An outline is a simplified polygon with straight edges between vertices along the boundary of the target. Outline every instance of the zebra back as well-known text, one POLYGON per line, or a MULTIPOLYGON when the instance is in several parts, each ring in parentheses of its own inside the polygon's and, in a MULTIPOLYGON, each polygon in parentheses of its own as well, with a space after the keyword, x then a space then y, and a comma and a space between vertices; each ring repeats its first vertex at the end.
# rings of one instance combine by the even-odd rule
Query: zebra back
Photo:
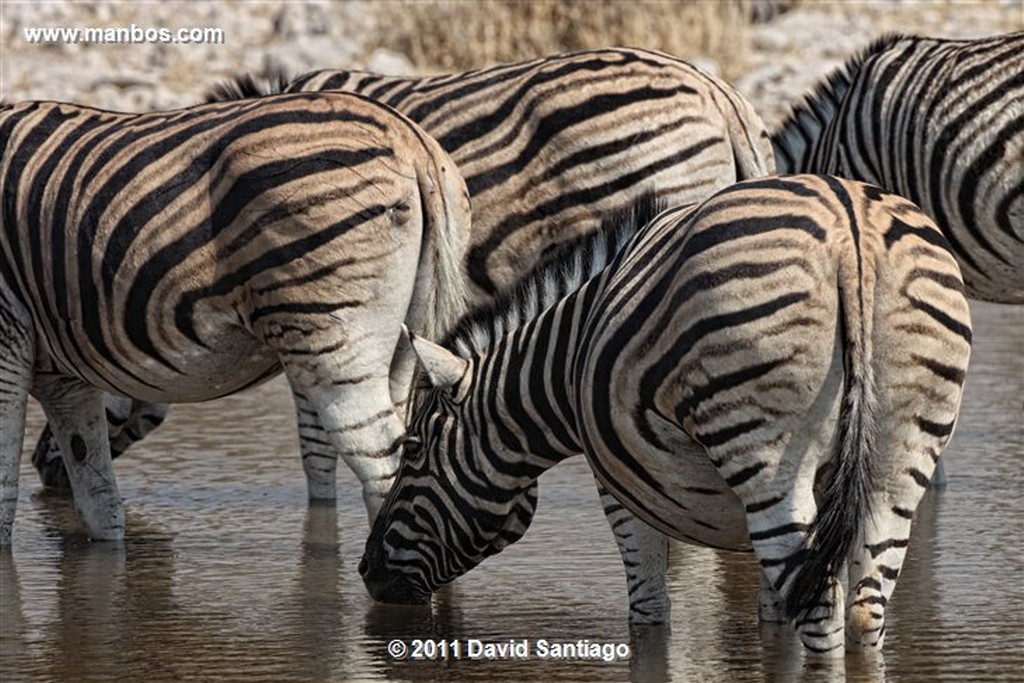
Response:
MULTIPOLYGON (((658 51, 628 48, 611 48, 576 52, 459 73, 427 77, 393 77, 365 72, 329 70, 307 73, 284 86, 287 91, 344 90, 360 92, 402 111, 438 140, 459 167, 472 197, 474 226, 467 266, 477 303, 484 303, 508 288, 559 245, 596 229, 602 216, 628 207, 647 191, 674 205, 696 201, 734 181, 773 173, 774 163, 766 130, 751 105, 731 87, 682 60, 658 51)), ((245 78, 234 89, 236 95, 254 92, 245 78)))
POLYGON ((905 34, 889 33, 877 39, 848 60, 845 64, 831 72, 813 87, 812 91, 804 96, 798 104, 794 105, 780 126, 770 134, 777 172, 781 175, 808 173, 814 166, 811 159, 826 129, 835 117, 846 94, 865 61, 871 56, 890 47, 897 42, 906 38, 905 34))

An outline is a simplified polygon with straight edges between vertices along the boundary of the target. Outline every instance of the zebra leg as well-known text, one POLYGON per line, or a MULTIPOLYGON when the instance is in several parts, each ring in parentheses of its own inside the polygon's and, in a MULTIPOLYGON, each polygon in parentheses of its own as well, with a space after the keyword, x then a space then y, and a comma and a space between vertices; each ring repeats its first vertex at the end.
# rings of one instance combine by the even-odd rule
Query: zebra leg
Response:
POLYGON ((39 476, 44 487, 58 491, 70 493, 70 485, 60 449, 49 423, 47 423, 40 435, 32 455, 31 461, 39 476))
POLYGON ((17 502, 21 454, 23 444, 28 395, 33 380, 34 338, 28 319, 22 308, 7 300, 4 290, 0 290, 0 547, 10 545, 17 502))
MULTIPOLYGON (((883 645, 885 633, 885 610, 894 590, 908 549, 913 515, 927 489, 934 464, 932 456, 922 453, 907 468, 905 460, 901 471, 884 473, 887 484, 884 489, 875 492, 869 503, 872 514, 862 530, 861 539, 850 553, 848 576, 850 589, 846 623, 846 646, 849 651, 879 651, 883 645)), ((909 439, 890 442, 890 447, 898 444, 902 449, 909 439)))
POLYGON ((301 458, 306 478, 309 499, 315 501, 336 501, 336 482, 337 452, 328 435, 321 424, 317 408, 301 393, 293 388, 292 393, 296 409, 301 458))
MULTIPOLYGON (((104 402, 110 445, 111 457, 116 459, 134 443, 143 439, 164 421, 169 407, 165 404, 150 403, 145 401, 130 399, 109 394, 104 394, 104 402)), ((51 427, 46 424, 39 438, 32 456, 32 462, 44 486, 59 492, 70 492, 70 484, 61 451, 53 434, 51 427)))
POLYGON ((60 450, 70 456, 65 461, 78 515, 92 540, 122 540, 124 535, 124 511, 112 467, 106 423, 103 407, 103 392, 75 378, 49 374, 37 374, 32 392, 39 399, 50 422, 60 450))
MULTIPOLYGON (((813 475, 797 476, 787 491, 756 489, 747 482, 734 488, 748 511, 747 518, 751 543, 760 562, 765 581, 774 589, 774 596, 767 595, 764 587, 759 592, 759 604, 766 599, 771 605, 782 606, 795 588, 793 581, 803 561, 807 546, 806 531, 817 512, 813 491, 813 475)), ((795 625, 801 640, 809 652, 840 658, 844 653, 844 589, 837 576, 831 576, 824 595, 816 596, 812 606, 795 616, 795 625)), ((781 477, 769 477, 770 484, 775 485, 781 477)))
POLYGON ((758 615, 760 620, 764 622, 779 623, 785 623, 787 620, 782 602, 781 597, 769 580, 763 571, 760 574, 758 593, 758 615))
POLYGON ((352 380, 350 385, 342 380, 329 387, 315 386, 300 386, 300 392, 315 409, 330 444, 361 482, 369 523, 372 524, 394 480, 398 467, 398 445, 405 432, 403 423, 396 413, 389 394, 387 376, 371 379, 352 380))
POLYGON ((666 536, 640 520, 624 507, 597 480, 597 485, 604 513, 615 537, 625 568, 629 600, 629 621, 633 624, 661 624, 669 620, 670 604, 666 583, 666 576, 668 565, 668 540, 666 536))
POLYGON ((140 441, 164 422, 169 409, 169 405, 131 399, 105 394, 104 399, 110 443, 111 457, 117 458, 136 442, 140 441))

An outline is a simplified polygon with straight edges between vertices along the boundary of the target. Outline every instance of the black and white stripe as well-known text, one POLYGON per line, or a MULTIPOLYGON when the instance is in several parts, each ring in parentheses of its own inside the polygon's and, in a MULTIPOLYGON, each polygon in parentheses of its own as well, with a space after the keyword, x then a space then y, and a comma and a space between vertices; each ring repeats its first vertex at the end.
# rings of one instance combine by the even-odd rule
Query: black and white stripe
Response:
POLYGON ((968 297, 1004 303, 1024 304, 1024 32, 974 40, 950 40, 894 35, 880 39, 827 78, 793 112, 772 138, 780 173, 829 173, 873 183, 911 199, 932 216, 946 237, 960 265, 968 297))
MULTIPOLYGON (((397 109, 422 126, 450 154, 465 178, 471 197, 474 222, 472 244, 467 263, 475 301, 483 302, 510 287, 557 245, 597 229, 603 214, 630 206, 643 192, 652 192, 671 204, 697 201, 733 181, 772 174, 774 167, 768 135, 751 105, 729 85, 679 58, 650 49, 609 48, 574 52, 465 72, 427 77, 393 77, 364 71, 322 70, 268 84, 270 89, 289 92, 336 90, 358 92, 397 109)), ((214 100, 258 95, 266 88, 245 77, 210 94, 214 100)))
POLYGON ((908 201, 872 186, 828 176, 797 176, 749 181, 729 187, 698 206, 669 209, 644 226, 596 235, 561 262, 544 269, 499 307, 466 318, 440 346, 414 336, 413 345, 435 388, 413 417, 398 477, 372 530, 360 570, 371 596, 385 601, 419 602, 526 531, 538 476, 565 457, 584 452, 597 478, 625 508, 659 531, 690 543, 757 552, 766 580, 761 603, 779 606, 810 651, 842 653, 844 639, 849 649, 878 649, 884 638, 884 610, 903 562, 913 514, 955 423, 970 349, 970 319, 956 262, 932 220, 908 201))
MULTIPOLYGON (((386 106, 351 93, 285 95, 140 115, 112 113, 58 102, 28 102, 0 107, 2 229, 0 239, 0 545, 10 542, 28 392, 41 401, 66 462, 79 513, 91 537, 105 539, 123 536, 123 512, 112 470, 102 392, 157 403, 206 400, 238 391, 283 371, 316 411, 327 438, 361 479, 371 520, 398 467, 394 441, 404 433, 404 421, 393 408, 409 391, 416 359, 400 338, 401 324, 439 333, 465 311, 464 257, 469 231, 468 194, 450 158, 418 126, 386 106)), ((311 489, 334 490, 333 455, 329 477, 307 467, 311 489)))
MULTIPOLYGON (((332 90, 356 91, 391 105, 417 122, 448 151, 468 182, 473 208, 472 246, 466 263, 473 283, 471 304, 485 305, 558 247, 598 228, 600 215, 627 207, 647 191, 674 205, 697 201, 738 180, 771 174, 774 168, 767 132, 750 104, 729 85, 670 55, 650 50, 615 48, 576 52, 444 76, 400 78, 365 72, 326 70, 262 85, 245 76, 213 93, 214 101, 259 96, 268 90, 309 91, 332 90)), ((635 621, 661 621, 668 611, 662 571, 630 570, 631 614, 635 621)), ((328 463, 334 453, 305 397, 296 395, 304 463, 328 463)), ((608 513, 628 565, 648 531, 608 513)), ((49 454, 39 459, 44 480, 59 479, 60 461, 52 457, 60 452, 41 443, 38 449, 49 454)), ((657 552, 664 557, 664 540, 657 552)))

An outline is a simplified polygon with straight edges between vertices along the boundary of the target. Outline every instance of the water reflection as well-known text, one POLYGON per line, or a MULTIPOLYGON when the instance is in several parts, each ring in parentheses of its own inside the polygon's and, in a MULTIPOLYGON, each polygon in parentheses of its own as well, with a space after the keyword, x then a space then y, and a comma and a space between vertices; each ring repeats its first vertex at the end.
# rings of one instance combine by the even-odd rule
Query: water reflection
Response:
MULTIPOLYGON (((582 459, 564 462, 541 479, 538 515, 525 539, 437 595, 432 605, 414 609, 376 605, 365 595, 356 567, 366 532, 361 500, 357 493, 331 506, 307 507, 287 390, 279 382, 215 404, 177 407, 166 427, 116 465, 127 507, 127 540, 122 544, 92 544, 83 537, 68 501, 39 494, 32 473, 25 468, 13 548, 0 552, 0 679, 6 681, 171 681, 512 680, 859 681, 1019 679, 1024 663, 1024 417, 1024 308, 976 306, 976 343, 958 431, 945 455, 950 487, 921 503, 902 577, 887 613, 889 631, 883 658, 828 662, 806 658, 790 628, 756 623, 757 568, 753 557, 672 545, 668 580, 673 603, 671 624, 629 629, 621 563, 599 507, 591 478, 582 459), (616 662, 446 660, 420 661, 388 656, 387 643, 415 638, 506 641, 522 638, 631 644, 632 658, 616 662)), ((339 490, 357 492, 355 482, 339 482, 339 490)))

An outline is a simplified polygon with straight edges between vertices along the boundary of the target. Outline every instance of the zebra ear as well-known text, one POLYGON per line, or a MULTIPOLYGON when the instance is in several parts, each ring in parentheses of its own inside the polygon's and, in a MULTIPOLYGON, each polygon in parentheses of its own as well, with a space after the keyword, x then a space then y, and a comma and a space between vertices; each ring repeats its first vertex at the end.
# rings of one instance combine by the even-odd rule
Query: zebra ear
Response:
POLYGON ((465 375, 470 365, 469 361, 459 357, 441 346, 407 332, 416 354, 424 368, 432 385, 441 388, 454 388, 465 375))

